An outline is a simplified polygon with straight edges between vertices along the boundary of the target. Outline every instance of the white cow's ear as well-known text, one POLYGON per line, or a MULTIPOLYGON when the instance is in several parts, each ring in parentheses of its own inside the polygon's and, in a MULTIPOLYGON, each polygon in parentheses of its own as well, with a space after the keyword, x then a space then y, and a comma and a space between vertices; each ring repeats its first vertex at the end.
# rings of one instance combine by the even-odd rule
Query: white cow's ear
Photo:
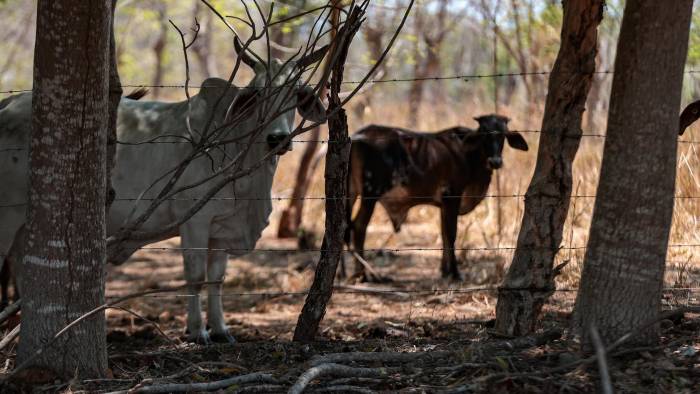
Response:
POLYGON ((297 105, 299 113, 304 118, 316 122, 326 122, 326 110, 321 101, 314 93, 313 89, 307 85, 298 89, 297 94, 297 105))
POLYGON ((226 80, 219 78, 208 78, 202 82, 202 84, 199 96, 202 97, 209 106, 213 106, 222 95, 226 96, 222 99, 223 107, 227 107, 236 95, 239 89, 236 87, 230 84, 226 80))

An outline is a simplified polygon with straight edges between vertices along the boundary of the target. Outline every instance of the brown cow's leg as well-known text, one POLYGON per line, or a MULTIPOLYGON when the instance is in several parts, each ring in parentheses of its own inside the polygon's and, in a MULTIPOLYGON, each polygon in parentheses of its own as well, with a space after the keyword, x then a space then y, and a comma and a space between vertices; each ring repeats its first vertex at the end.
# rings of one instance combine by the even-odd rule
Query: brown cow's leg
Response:
MULTIPOLYGON (((373 198, 361 200, 360 208, 356 217, 352 224, 352 236, 353 246, 355 250, 360 257, 364 258, 364 246, 367 227, 372 216, 377 200, 373 198)), ((362 282, 378 282, 380 278, 376 278, 365 270, 365 266, 361 262, 355 259, 355 271, 353 276, 359 278, 362 282)))
POLYGON ((443 278, 449 278, 455 280, 463 280, 457 266, 457 261, 454 248, 455 244, 457 228, 457 220, 460 200, 456 199, 443 199, 443 206, 441 210, 441 221, 443 248, 441 267, 441 273, 443 278))

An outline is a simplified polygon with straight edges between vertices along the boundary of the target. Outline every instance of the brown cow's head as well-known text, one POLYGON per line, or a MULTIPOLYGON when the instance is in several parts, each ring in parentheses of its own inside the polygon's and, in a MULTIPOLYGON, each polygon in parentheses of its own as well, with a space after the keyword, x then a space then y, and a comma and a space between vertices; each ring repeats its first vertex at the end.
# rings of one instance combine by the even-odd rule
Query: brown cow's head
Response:
POLYGON ((479 146, 485 156, 487 166, 492 170, 498 169, 503 165, 502 153, 505 140, 514 149, 528 151, 528 146, 525 140, 519 133, 508 130, 508 123, 510 119, 504 116, 492 114, 473 118, 479 123, 479 127, 475 133, 471 133, 466 140, 479 146))

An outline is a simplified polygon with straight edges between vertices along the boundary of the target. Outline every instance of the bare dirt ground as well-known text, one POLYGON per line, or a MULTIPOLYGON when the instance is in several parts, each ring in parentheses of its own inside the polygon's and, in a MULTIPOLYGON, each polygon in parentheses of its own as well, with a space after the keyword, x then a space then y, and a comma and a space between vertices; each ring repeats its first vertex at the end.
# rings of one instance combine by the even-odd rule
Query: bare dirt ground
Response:
MULTIPOLYGON (((496 286, 508 254, 471 251, 461 268, 466 280, 460 284, 437 279, 440 256, 436 251, 389 252, 370 256, 380 273, 393 277, 394 283, 379 285, 340 285, 330 304, 316 344, 291 343, 295 322, 304 300, 303 291, 308 288, 318 256, 316 252, 287 252, 296 246, 293 241, 278 240, 266 235, 256 247, 265 251, 230 260, 224 287, 226 317, 239 344, 203 346, 184 342, 186 297, 181 294, 159 294, 132 300, 122 305, 144 319, 120 310, 108 310, 108 339, 112 379, 44 386, 42 392, 108 392, 168 383, 196 384, 259 372, 266 374, 251 383, 226 385, 219 392, 286 392, 319 355, 333 353, 403 351, 417 355, 430 351, 435 357, 396 361, 340 362, 348 366, 370 369, 366 377, 334 374, 310 381, 306 392, 598 392, 600 388, 596 363, 567 367, 582 360, 576 342, 566 331, 575 293, 562 288, 545 308, 540 336, 524 343, 497 337, 490 332, 490 321, 494 316, 496 291, 473 289, 496 286)), ((700 326, 697 314, 664 321, 663 346, 625 351, 609 360, 612 380, 617 392, 697 392, 700 387, 700 343, 697 336, 700 326)), ((181 253, 176 250, 178 238, 149 246, 153 248, 139 251, 128 264, 110 268, 106 296, 112 298, 140 291, 184 284, 181 253)), ((439 245, 439 241, 419 224, 409 224, 400 237, 388 243, 408 248, 405 239, 416 245, 439 245)), ((690 292, 668 295, 668 304, 697 304, 697 294, 690 292)), ((371 228, 376 238, 385 241, 391 233, 381 225, 371 228)), ((688 281, 697 281, 699 272, 691 269, 684 274, 688 281)), ((12 368, 11 349, 3 356, 6 368, 12 368)))

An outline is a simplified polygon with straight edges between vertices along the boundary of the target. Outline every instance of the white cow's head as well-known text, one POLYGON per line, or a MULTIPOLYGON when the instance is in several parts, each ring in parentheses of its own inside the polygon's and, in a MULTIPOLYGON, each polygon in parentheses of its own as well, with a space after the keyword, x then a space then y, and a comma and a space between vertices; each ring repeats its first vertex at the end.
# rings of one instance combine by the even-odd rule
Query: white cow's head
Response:
MULTIPOLYGON (((277 59, 272 59, 268 62, 258 60, 243 50, 239 41, 235 39, 235 48, 242 62, 253 69, 255 76, 247 87, 231 89, 218 108, 226 107, 226 115, 220 120, 232 124, 240 135, 253 132, 256 145, 253 149, 262 147, 266 151, 274 149, 289 136, 294 127, 295 108, 304 119, 314 122, 325 122, 325 108, 311 86, 300 84, 301 73, 307 66, 321 60, 327 51, 326 46, 295 61, 282 62, 277 59), (260 131, 260 125, 265 127, 260 131)), ((221 95, 222 88, 229 86, 226 81, 214 78, 206 80, 201 93, 213 104, 221 95)), ((282 154, 291 149, 291 143, 277 151, 282 154)))

